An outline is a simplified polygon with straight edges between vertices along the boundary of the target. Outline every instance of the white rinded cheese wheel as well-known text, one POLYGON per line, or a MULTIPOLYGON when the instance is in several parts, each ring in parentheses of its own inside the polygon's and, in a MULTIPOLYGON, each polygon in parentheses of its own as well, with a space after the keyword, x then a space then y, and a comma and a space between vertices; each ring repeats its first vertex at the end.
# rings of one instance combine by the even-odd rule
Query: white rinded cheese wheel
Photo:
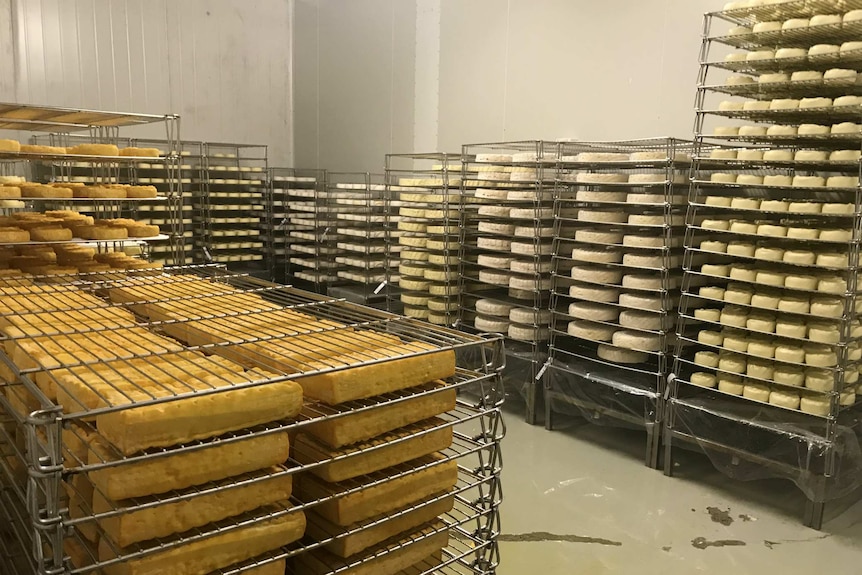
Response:
POLYGON ((846 407, 853 406, 856 401, 856 395, 855 391, 845 391, 840 394, 839 401, 840 405, 846 407))
POLYGON ((776 334, 784 337, 805 338, 807 333, 807 325, 802 321, 794 319, 780 318, 776 321, 775 330, 776 334))
POLYGON ((824 187, 826 182, 825 178, 818 176, 811 176, 795 175, 792 181, 792 185, 796 187, 824 187))
MULTIPOLYGON (((725 100, 720 103, 718 107, 719 111, 739 111, 743 110, 744 102, 725 100)), ((735 159, 735 152, 733 157, 725 157, 721 155, 717 156, 709 156, 715 159, 735 159)), ((713 152, 719 150, 717 151, 721 151, 720 149, 716 148, 713 152)))
POLYGON ((766 271, 757 271, 756 274, 755 282, 761 284, 772 286, 780 287, 784 285, 785 278, 786 274, 780 272, 766 271))
POLYGON ((792 151, 781 149, 776 150, 768 150, 764 152, 764 160, 772 162, 785 162, 792 161, 794 156, 792 151))
POLYGON ((831 127, 829 126, 817 124, 801 124, 798 128, 798 135, 825 135, 830 133, 831 127))
POLYGON ((721 333, 709 330, 701 330, 698 334, 698 341, 703 344, 707 345, 716 346, 721 346, 724 341, 724 337, 721 333))
POLYGON ((708 206, 723 207, 731 207, 733 198, 728 196, 707 196, 704 201, 704 204, 708 206))
MULTIPOLYGON (((737 159, 743 161, 759 161, 763 159, 764 152, 762 150, 754 149, 740 149, 737 154, 737 159)), ((738 177, 737 179, 737 183, 741 183, 738 177)))
POLYGON ((725 289, 724 301, 731 304, 746 305, 750 305, 754 292, 753 290, 745 285, 735 284, 731 284, 725 289))
POLYGON ((550 330, 544 326, 540 328, 523 326, 513 324, 509 326, 508 332, 508 336, 512 339, 520 341, 544 341, 548 339, 550 335, 550 330))
MULTIPOLYGON (((717 148, 710 151, 710 159, 733 160, 737 159, 737 151, 730 149, 723 149, 717 148)), ((736 102, 728 102, 723 104, 727 104, 729 105, 722 109, 729 110, 742 110, 742 103, 736 102), (732 103, 735 107, 728 107, 732 103)))
MULTIPOLYGON (((654 274, 627 274, 622 277, 622 286, 626 288, 635 289, 657 290, 662 289, 663 281, 660 275, 654 274)), ((678 283, 675 279, 671 281, 676 285, 678 283)))
POLYGON ((824 297, 816 297, 811 300, 810 314, 819 317, 842 318, 844 307, 843 302, 840 298, 824 297))
POLYGON ((477 258, 478 265, 485 267, 506 270, 510 268, 513 258, 507 257, 484 254, 480 254, 477 258))
POLYGON ((572 259, 576 261, 581 261, 595 263, 618 263, 622 261, 623 255, 620 250, 612 249, 607 249, 599 247, 575 247, 572 251, 572 259))
POLYGON ((628 174, 610 173, 591 173, 583 172, 577 174, 576 179, 577 183, 624 183, 628 182, 628 174))
POLYGON ((412 247, 424 248, 426 244, 427 238, 423 237, 409 236, 402 236, 398 238, 398 243, 405 246, 412 247))
POLYGON ((729 277, 730 269, 728 265, 720 264, 704 264, 701 269, 701 274, 709 276, 724 277, 729 277))
POLYGON ((460 243, 456 241, 452 241, 434 240, 428 239, 426 243, 426 247, 430 250, 444 251, 447 250, 458 250, 460 247, 460 243))
POLYGON ((739 136, 765 136, 767 131, 767 127, 761 126, 752 125, 750 126, 743 126, 739 128, 739 136))
POLYGON ((523 290, 547 290, 551 289, 552 281, 550 278, 529 277, 521 277, 515 276, 510 278, 508 287, 523 290))
POLYGON ((448 301, 444 299, 430 299, 427 303, 427 307, 433 312, 447 312, 456 311, 459 307, 459 303, 456 301, 448 301))
POLYGON ((628 214, 621 211, 595 210, 584 210, 586 209, 578 211, 578 220, 589 222, 612 223, 625 223, 628 219, 628 214))
POLYGON ((835 215, 846 215, 853 214, 855 210, 854 204, 832 203, 824 203, 822 206, 821 213, 835 215))
POLYGON ((845 253, 819 253, 816 262, 818 266, 837 268, 844 268, 848 266, 848 255, 845 253))
POLYGON ((775 51, 771 50, 759 50, 755 51, 749 52, 746 58, 747 61, 770 60, 775 58, 775 51))
POLYGON ((798 162, 818 162, 825 161, 828 156, 827 152, 819 150, 798 150, 793 159, 798 162))
POLYGON ((833 391, 835 384, 835 377, 832 371, 821 369, 806 369, 804 373, 805 375, 805 387, 817 391, 824 392, 833 391))
POLYGON ((726 253, 728 244, 724 242, 715 240, 703 240, 700 245, 700 249, 704 251, 716 253, 726 253))
POLYGON ((713 131, 713 136, 718 137, 735 136, 739 134, 739 126, 716 126, 713 131))
POLYGON ((583 202, 624 202, 627 194, 626 192, 606 190, 578 190, 576 194, 576 200, 583 202))
POLYGON ((789 202, 782 200, 762 200, 760 207, 761 211, 778 212, 788 212, 789 202))
POLYGON ((740 185, 763 185, 763 176, 751 174, 741 174, 737 176, 736 183, 740 185))
POLYGON ((412 291, 427 291, 429 286, 431 282, 425 280, 411 279, 401 278, 398 283, 401 288, 412 291))
POLYGON ((536 244, 532 242, 512 242, 510 249, 512 253, 522 255, 551 255, 553 252, 553 247, 552 243, 542 243, 536 244))
POLYGON ((428 289, 429 293, 433 296, 449 297, 459 294, 459 289, 457 285, 439 284, 431 284, 428 289))
POLYGON ((811 109, 828 108, 833 106, 833 100, 829 98, 823 97, 809 97, 801 99, 799 105, 800 109, 811 109))
POLYGON ((397 224, 397 229, 408 232, 426 232, 426 224, 415 223, 413 222, 399 221, 397 224))
MULTIPOLYGON (((667 175, 663 173, 643 173, 639 174, 633 174, 629 175, 628 182, 630 184, 648 184, 663 183, 668 181, 667 175)), ((679 179, 674 177, 674 183, 679 179)))
POLYGON ((741 374, 746 372, 747 365, 747 360, 743 355, 722 353, 719 357, 718 369, 722 371, 741 374))
POLYGON ((628 223, 632 225, 655 226, 667 224, 673 226, 679 226, 685 223, 685 215, 671 215, 668 222, 666 215, 640 214, 630 214, 628 217, 628 223))
POLYGON ((852 10, 844 14, 843 19, 844 22, 850 22, 855 21, 862 20, 862 10, 856 9, 857 10, 852 10))
POLYGON ((620 296, 620 290, 616 288, 599 286, 591 286, 578 284, 570 286, 568 294, 572 297, 588 301, 599 302, 616 303, 620 296))
POLYGON ((481 188, 476 190, 475 194, 476 198, 484 199, 497 200, 506 200, 508 194, 507 190, 499 190, 493 189, 481 188))
POLYGON ((812 396, 802 396, 800 403, 800 410, 805 413, 820 416, 828 416, 831 412, 831 404, 828 398, 812 396))
POLYGON ((508 181, 510 178, 510 172, 497 171, 493 172, 489 171, 480 171, 477 175, 477 179, 481 181, 508 181))
MULTIPOLYGON (((839 276, 823 277, 817 282, 816 287, 817 291, 825 293, 838 294, 844 294, 847 290, 847 283, 845 279, 839 276)), ((807 288, 813 290, 814 288, 807 288)))
POLYGON ((739 197, 733 197, 731 203, 731 207, 738 209, 745 209, 756 210, 760 208, 761 200, 757 198, 739 197))
POLYGON ((823 73, 819 71, 811 70, 806 70, 802 71, 797 71, 792 73, 790 77, 790 81, 795 82, 813 82, 822 81, 823 77, 823 73))
POLYGON ((852 82, 856 80, 857 74, 856 70, 841 68, 834 68, 826 71, 823 75, 824 81, 848 81, 852 82))
POLYGON ((629 155, 624 153, 598 152, 582 152, 576 155, 576 162, 590 163, 591 162, 617 162, 626 161, 629 159, 629 155))
POLYGON ((645 362, 649 359, 649 355, 645 353, 626 349, 621 349, 607 345, 599 345, 597 352, 598 357, 607 361, 616 363, 633 364, 641 363, 645 362))
MULTIPOLYGON (((806 58, 808 52, 806 49, 800 48, 781 48, 776 51, 776 59, 806 58)), ((780 28, 780 22, 779 25, 780 28)))
MULTIPOLYGON (((757 234, 761 236, 772 237, 785 237, 787 234, 787 227, 778 225, 768 224, 760 224, 757 230, 757 234)), ((782 252, 782 258, 783 256, 783 250, 782 252)))
POLYGON ((588 266, 574 266, 571 271, 571 277, 578 280, 591 283, 608 284, 612 285, 619 284, 623 276, 622 271, 588 266))
POLYGON ((803 265, 814 265, 817 257, 815 253, 808 250, 786 250, 784 256, 784 262, 789 263, 803 265))
POLYGON ((790 81, 791 78, 792 77, 785 73, 771 73, 765 73, 758 76, 757 83, 763 84, 784 83, 790 81))
POLYGON ((797 126, 775 125, 771 126, 767 129, 767 135, 772 136, 793 136, 797 135, 797 126))
POLYGON ((549 310, 520 307, 515 307, 510 310, 509 318, 512 322, 529 325, 549 325, 551 318, 551 313, 549 310))
POLYGON ((569 315, 576 318, 594 321, 603 321, 608 322, 617 320, 619 316, 620 310, 612 306, 591 302, 575 302, 569 305, 568 312, 569 315))
POLYGON ((809 365, 820 367, 832 367, 837 365, 838 361, 837 354, 831 347, 824 345, 810 345, 805 348, 805 363, 809 365))
POLYGON ((553 208, 512 208, 510 211, 510 217, 514 219, 549 219, 554 217, 553 208))
POLYGON ((798 394, 781 390, 772 390, 769 395, 769 399, 768 400, 770 404, 785 408, 798 410, 800 405, 800 397, 798 394))
POLYGON ((484 283, 508 287, 510 278, 513 277, 511 273, 503 271, 497 271, 484 269, 479 271, 479 280, 484 283))
POLYGON ((404 309, 404 315, 408 317, 420 319, 428 319, 430 312, 427 308, 417 308, 405 306, 404 309))
POLYGON ((839 326, 835 324, 814 322, 808 325, 808 338, 813 342, 825 344, 836 344, 840 342, 841 336, 839 326))
POLYGON ((427 320, 431 323, 437 325, 446 325, 454 323, 456 319, 455 315, 448 312, 436 312, 430 311, 427 320))
POLYGON ((758 224, 754 222, 751 222, 739 220, 735 220, 730 222, 729 230, 736 233, 753 234, 757 233, 758 224))
POLYGON ((835 188, 835 187, 842 188, 856 188, 859 184, 859 178, 855 176, 832 176, 827 178, 826 183, 826 187, 835 188))
POLYGON ((727 220, 718 220, 706 219, 702 221, 701 226, 703 229, 707 229, 721 231, 727 231, 730 226, 730 222, 727 220))
POLYGON ((500 333, 507 334, 510 324, 510 322, 506 319, 477 315, 474 321, 475 328, 481 332, 492 333, 500 333))
POLYGON ((862 97, 855 95, 847 95, 836 98, 832 104, 835 107, 854 107, 862 105, 862 97))
POLYGON ((810 301, 808 297, 799 297, 788 295, 781 297, 779 302, 778 309, 780 311, 805 314, 809 313, 810 307, 810 301))
POLYGON ((417 293, 413 292, 405 292, 399 295, 401 300, 405 305, 416 307, 423 307, 427 306, 429 299, 427 292, 421 292, 417 293))
MULTIPOLYGON (((765 21, 756 23, 753 28, 753 32, 757 33, 768 32, 774 31, 781 30, 782 26, 782 21, 765 21)), ((746 2, 744 7, 749 7, 752 5, 748 2, 746 2)))
POLYGON ((481 205, 478 210, 478 214, 481 216, 508 217, 510 213, 511 207, 507 206, 485 205, 481 205))
POLYGON ((753 355, 764 358, 774 358, 775 350, 775 344, 768 340, 753 340, 748 343, 747 352, 753 355))
POLYGON ((849 162, 858 161, 862 155, 862 151, 858 150, 837 150, 832 152, 829 156, 829 161, 844 162, 849 162))
POLYGON ((507 240, 487 237, 477 237, 477 248, 504 251, 509 251, 511 248, 511 240, 507 240))
POLYGON ((480 299, 476 301, 475 308, 478 313, 496 317, 509 317, 509 313, 515 306, 506 303, 488 299, 480 299))
POLYGON ((436 265, 443 266, 453 266, 458 264, 460 260, 458 256, 456 255, 445 256, 445 255, 430 253, 428 259, 429 263, 436 265))
POLYGON ((575 232, 575 240, 587 243, 612 244, 621 244, 623 237, 623 232, 607 231, 591 229, 580 229, 575 232))
POLYGON ((509 288, 508 291, 508 296, 516 299, 527 300, 531 300, 535 299, 535 292, 528 290, 524 290, 509 288))
POLYGON ((426 267, 422 265, 415 265, 403 262, 398 267, 399 274, 402 276, 423 278, 425 277, 426 267))
POLYGON ((727 326, 745 328, 748 317, 747 310, 733 306, 727 306, 722 309, 720 316, 720 323, 727 326))
POLYGON ((769 310, 776 310, 780 301, 779 297, 770 293, 760 292, 753 295, 751 299, 751 303, 752 307, 769 310))
POLYGON ((774 333, 776 320, 774 316, 764 314, 754 313, 747 317, 745 327, 748 329, 765 333, 774 333))
POLYGON ((730 334, 725 336, 723 344, 725 349, 731 351, 746 352, 748 347, 748 335, 736 335, 730 334))
POLYGON ((490 222, 478 222, 478 231, 481 233, 488 233, 506 235, 512 235, 514 231, 515 227, 513 224, 490 222))
POLYGON ((819 238, 820 230, 818 229, 810 228, 788 227, 786 237, 793 239, 804 239, 813 240, 819 238))
POLYGON ((747 282, 756 282, 758 272, 752 266, 734 265, 730 267, 729 275, 730 279, 747 282))
POLYGON ((401 207, 399 210, 399 215, 406 217, 423 218, 425 217, 425 209, 410 208, 406 207, 401 207))
POLYGON ((544 273, 550 273, 553 268, 553 263, 549 261, 537 261, 530 259, 526 261, 518 260, 513 260, 510 265, 510 271, 527 274, 544 273))
POLYGON ((809 57, 824 56, 837 56, 840 51, 840 46, 832 44, 817 44, 810 47, 807 54, 809 57))
POLYGON ((653 334, 649 334, 630 330, 620 330, 615 333, 612 339, 612 343, 617 347, 639 351, 660 351, 662 344, 662 336, 653 334))
POLYGON ((746 375, 753 378, 764 380, 772 380, 774 375, 774 365, 772 362, 759 360, 750 360, 746 368, 746 375))
POLYGON ((653 236, 632 234, 624 236, 622 244, 623 246, 639 248, 663 248, 666 242, 664 237, 658 236, 653 236))
POLYGON ((755 401, 764 402, 768 402, 770 391, 769 385, 751 383, 744 385, 743 397, 755 401))
POLYGON ((859 361, 862 357, 862 348, 855 342, 848 345, 847 352, 847 357, 848 361, 853 362, 859 361))
POLYGON ((719 183, 727 183, 731 184, 736 182, 737 178, 737 174, 727 173, 714 173, 710 175, 710 182, 719 183))
POLYGON ((626 203, 644 205, 662 205, 666 204, 677 205, 683 205, 687 204, 687 197, 684 195, 671 195, 669 196, 664 193, 651 194, 647 193, 631 193, 626 195, 626 203))
POLYGON ((425 269, 425 278, 432 281, 441 282, 451 281, 456 279, 459 277, 459 273, 456 271, 451 271, 435 269, 425 269))
POLYGON ((611 341, 613 335, 617 328, 601 324, 583 320, 573 320, 568 323, 567 332, 571 336, 594 341, 603 341, 607 342, 611 341))
MULTIPOLYGON (((647 253, 631 253, 624 253, 622 261, 625 266, 657 269, 661 269, 665 267, 665 261, 663 256, 658 256, 647 253)), ((673 267, 678 264, 678 256, 669 256, 667 262, 668 266, 673 267)))
POLYGON ((844 381, 845 385, 852 385, 857 383, 860 379, 860 375, 858 371, 852 370, 852 367, 850 371, 845 371, 844 377, 844 381))
POLYGON ((789 110, 798 109, 800 105, 800 100, 791 98, 782 98, 778 99, 773 99, 770 103, 770 109, 777 110, 789 110))
POLYGON ((730 255, 746 257, 753 257, 755 252, 755 248, 754 244, 736 241, 736 242, 728 242, 727 253, 730 255))
POLYGON ((822 210, 822 204, 818 202, 792 202, 789 206, 789 211, 794 213, 813 214, 819 214, 822 210))
POLYGON ((717 353, 709 351, 697 351, 694 357, 694 363, 699 366, 711 368, 717 368, 719 364, 719 356, 717 353))
POLYGON ((776 383, 798 387, 804 386, 804 372, 796 367, 777 365, 774 370, 773 379, 776 383))
POLYGON ((704 286, 699 289, 698 295, 701 297, 718 301, 723 301, 726 292, 725 288, 720 287, 716 286, 704 286))
POLYGON ((755 249, 754 258, 769 261, 782 261, 784 253, 783 248, 778 248, 766 246, 762 246, 755 249))
POLYGON ((716 387, 717 383, 716 376, 708 373, 700 372, 696 372, 691 375, 690 382, 691 384, 702 387, 712 388, 716 387))
POLYGON ((693 314, 694 318, 699 320, 713 322, 719 322, 721 315, 721 310, 717 309, 709 308, 696 308, 693 314))
POLYGON ((741 396, 743 394, 744 388, 742 377, 734 374, 726 374, 722 373, 717 376, 718 382, 717 388, 721 391, 733 395, 741 396))

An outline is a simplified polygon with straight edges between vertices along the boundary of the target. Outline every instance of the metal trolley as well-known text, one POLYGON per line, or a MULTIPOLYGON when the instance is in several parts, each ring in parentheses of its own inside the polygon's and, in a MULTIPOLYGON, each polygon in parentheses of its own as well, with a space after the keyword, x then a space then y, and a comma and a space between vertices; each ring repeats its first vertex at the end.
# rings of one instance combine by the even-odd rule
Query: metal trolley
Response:
MULTIPOLYGON (((99 317, 121 307, 138 313, 135 329, 182 334, 196 332, 201 322, 234 330, 232 341, 179 346, 177 354, 186 356, 200 352, 241 362, 250 370, 237 380, 211 370, 191 378, 184 364, 164 365, 164 354, 128 348, 117 361, 93 361, 88 354, 71 351, 56 371, 17 366, 7 354, 0 355, 5 380, 0 400, 0 560, 4 573, 81 574, 113 569, 122 562, 139 561, 270 521, 279 521, 299 511, 315 513, 342 497, 369 494, 387 482, 445 468, 458 475, 454 486, 391 514, 337 529, 320 522, 301 539, 234 565, 218 565, 212 573, 235 575, 287 559, 288 572, 302 574, 305 555, 314 550, 319 572, 335 573, 345 569, 386 560, 387 555, 449 535, 443 552, 413 565, 411 573, 494 574, 498 561, 498 550, 502 423, 501 367, 504 354, 500 338, 479 337, 257 279, 215 265, 172 268, 168 274, 123 277, 55 286, 51 293, 61 302, 84 293, 93 304, 85 310, 99 317), (287 381, 373 365, 453 349, 458 365, 454 376, 414 388, 332 405, 306 398, 301 415, 292 420, 275 421, 181 444, 137 450, 108 436, 102 422, 122 419, 136 408, 171 409, 179 401, 272 386, 287 381), (143 515, 163 505, 181 505, 289 476, 306 483, 314 470, 347 458, 390 448, 397 444, 451 428, 452 444, 437 453, 334 484, 326 495, 311 495, 312 491, 294 492, 289 505, 263 507, 177 534, 119 546, 102 527, 134 514, 143 515), (208 451, 290 432, 290 459, 263 471, 154 495, 112 501, 102 489, 111 490, 97 475, 134 473, 167 457, 206 457, 208 451), (294 433, 344 417, 398 405, 443 392, 457 392, 456 407, 397 439, 370 442, 347 454, 311 463, 294 433), (436 508, 446 500, 442 510, 419 530, 388 539, 363 554, 345 559, 319 551, 345 539, 436 508), (301 314, 326 323, 327 329, 296 335, 250 336, 243 326, 255 324, 262 312, 253 306, 223 308, 224 296, 245 302, 266 302, 269 313, 301 314), (68 370, 107 374, 120 365, 165 372, 163 388, 95 387, 99 377, 82 380, 84 387, 74 387, 60 375, 68 370), (359 352, 350 362, 322 360, 319 351, 374 332, 402 340, 402 351, 387 358, 359 352), (184 294, 132 298, 125 307, 107 298, 116 289, 149 289, 152 294, 166 293, 163 288, 179 289, 184 294), (206 309, 193 320, 164 320, 155 309, 206 309), (88 476, 94 483, 93 507, 81 496, 88 476), (83 441, 101 447, 82 457, 80 446, 83 441), (303 346, 302 339, 314 336, 318 349, 303 346), (92 536, 102 538, 98 550, 93 549, 92 536), (64 406, 49 398, 56 394, 64 399, 64 406), (193 379, 210 383, 189 386, 193 379)), ((107 325, 77 331, 82 337, 109 336, 121 327, 107 325)), ((65 336, 48 334, 42 338, 48 346, 65 336)), ((16 321, 26 327, 30 318, 21 314, 16 321)), ((6 321, 17 315, 4 311, 6 321)))
POLYGON ((646 464, 655 467, 658 461, 662 404, 659 389, 670 371, 682 268, 685 215, 692 143, 670 138, 627 141, 562 143, 556 185, 553 278, 551 301, 552 324, 550 356, 545 374, 545 425, 551 430, 555 411, 581 413, 589 420, 636 426, 647 430, 646 464))
POLYGON ((862 67, 862 49, 808 50, 813 46, 859 38, 862 22, 852 21, 760 32, 759 22, 799 18, 862 7, 860 2, 844 2, 839 11, 834 3, 793 1, 774 6, 743 8, 706 14, 697 100, 696 148, 687 222, 685 268, 674 370, 666 394, 665 473, 673 472, 673 448, 683 442, 704 450, 720 470, 739 478, 772 476, 792 479, 808 498, 805 525, 820 528, 825 503, 850 493, 862 483, 858 392, 860 357, 858 302, 859 245, 862 216, 859 182, 862 133, 857 97, 862 95, 855 75, 862 67), (725 147, 708 149, 709 142, 721 142, 725 147))

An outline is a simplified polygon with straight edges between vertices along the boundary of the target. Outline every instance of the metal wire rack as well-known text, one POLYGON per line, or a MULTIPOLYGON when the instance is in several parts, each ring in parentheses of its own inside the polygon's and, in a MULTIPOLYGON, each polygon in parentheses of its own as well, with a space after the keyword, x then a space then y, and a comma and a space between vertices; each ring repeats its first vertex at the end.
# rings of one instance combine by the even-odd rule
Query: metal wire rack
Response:
POLYGON ((33 285, 5 288, 0 317, 6 353, 0 355, 0 456, 0 513, 9 520, 0 536, 7 568, 17 556, 27 564, 15 573, 91 573, 117 565, 158 560, 160 556, 213 541, 225 546, 254 526, 293 525, 303 513, 312 529, 258 552, 253 539, 242 538, 255 558, 233 565, 216 564, 213 572, 232 575, 287 559, 289 569, 297 569, 310 554, 330 572, 428 550, 418 561, 445 546, 444 552, 416 572, 493 573, 497 563, 502 425, 500 369, 504 358, 501 339, 479 337, 267 282, 214 265, 171 268, 170 274, 130 276, 47 286, 33 285), (164 413, 171 422, 186 401, 207 401, 207 413, 196 411, 194 429, 180 443, 174 434, 162 435, 161 424, 120 437, 111 421, 131 423, 138 413, 164 413), (159 510, 194 506, 251 490, 261 496, 237 498, 254 503, 223 517, 205 512, 178 535, 157 520, 159 510), (241 410, 243 421, 224 428, 214 415, 249 393, 269 393, 270 401, 241 410), (287 400, 293 380, 305 387, 305 397, 292 416, 249 417, 250 413, 287 400), (350 374, 381 387, 359 393, 352 383, 330 396, 327 375, 350 374), (178 484, 153 466, 181 462, 200 479, 178 484), (340 428, 341 449, 321 448, 315 440, 350 419, 364 424, 340 428), (125 521, 149 523, 157 538, 120 527, 125 521), (388 503, 360 511, 346 503, 369 498, 388 503), (391 363, 400 366, 394 387, 380 370, 391 363), (259 453, 256 464, 242 470, 244 459, 229 453, 259 453), (232 465, 221 475, 207 475, 214 461, 232 465), (112 478, 138 476, 139 482, 114 482, 112 478), (384 411, 399 422, 380 422, 384 411), (293 477, 304 478, 298 487, 289 488, 293 477), (294 437, 287 457, 287 433, 294 437))
MULTIPOLYGON (((824 56, 796 56, 787 66, 761 53, 746 67, 735 64, 744 58, 716 56, 716 47, 725 44, 755 50, 769 39, 770 49, 809 48, 830 31, 829 44, 838 41, 858 23, 828 24, 774 32, 744 32, 733 38, 716 30, 724 19, 752 27, 765 18, 764 10, 746 9, 706 15, 697 98, 696 147, 689 198, 683 279, 673 372, 666 389, 665 473, 672 473, 674 445, 683 441, 705 450, 720 469, 739 477, 777 476, 792 479, 808 498, 804 523, 820 529, 825 502, 847 495, 862 483, 862 453, 858 438, 859 326, 857 304, 860 230, 862 226, 859 183, 860 131, 842 123, 850 118, 841 103, 833 107, 831 97, 856 94, 858 88, 843 81, 750 82, 708 79, 713 70, 756 74, 768 69, 787 72, 824 69, 824 56), (728 95, 741 96, 748 100, 720 100, 728 95), (748 123, 721 126, 729 120, 748 123), (725 147, 709 147, 717 140, 725 147)), ((821 2, 791 2, 775 7, 794 17, 806 17, 825 5, 821 2)), ((860 69, 859 61, 836 54, 831 67, 860 69)))
POLYGON ((686 195, 693 143, 669 138, 629 141, 560 143, 559 174, 556 184, 550 357, 545 377, 545 425, 552 429, 554 411, 574 411, 587 415, 588 420, 604 419, 647 429, 646 464, 657 466, 662 407, 658 389, 669 373, 681 279, 686 195))

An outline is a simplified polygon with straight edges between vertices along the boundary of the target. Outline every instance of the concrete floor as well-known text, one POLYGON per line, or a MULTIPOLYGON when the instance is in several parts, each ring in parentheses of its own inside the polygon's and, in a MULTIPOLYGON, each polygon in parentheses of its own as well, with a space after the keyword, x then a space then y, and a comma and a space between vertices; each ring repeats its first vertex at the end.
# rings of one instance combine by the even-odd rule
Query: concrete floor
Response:
POLYGON ((669 478, 642 465, 645 433, 585 424, 581 420, 560 416, 555 432, 524 423, 522 407, 514 404, 507 408, 507 435, 503 444, 503 494, 500 575, 589 575, 610 574, 667 575, 703 573, 806 575, 828 570, 833 575, 862 573, 862 501, 830 505, 822 532, 801 526, 804 498, 792 483, 777 480, 738 482, 719 474, 704 455, 679 451, 676 477, 669 478))

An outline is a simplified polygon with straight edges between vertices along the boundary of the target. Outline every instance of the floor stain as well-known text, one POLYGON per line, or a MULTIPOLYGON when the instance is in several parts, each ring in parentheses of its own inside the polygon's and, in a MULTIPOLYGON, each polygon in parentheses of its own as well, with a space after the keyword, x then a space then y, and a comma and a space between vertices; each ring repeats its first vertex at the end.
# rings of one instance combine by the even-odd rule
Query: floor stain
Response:
POLYGON ((555 534, 547 532, 531 532, 522 534, 501 534, 498 539, 500 542, 559 542, 580 543, 595 544, 611 546, 622 546, 622 542, 599 538, 589 537, 567 534, 555 534))
POLYGON ((699 537, 694 539, 693 539, 691 543, 694 548, 702 550, 711 547, 745 546, 747 545, 744 541, 738 540, 723 540, 709 541, 703 537, 699 537))
POLYGON ((716 507, 706 507, 712 521, 727 526, 731 525, 734 521, 730 514, 730 509, 726 510, 722 510, 716 507))
POLYGON ((749 522, 756 521, 756 518, 753 517, 746 514, 741 514, 737 517, 744 522, 749 522))
POLYGON ((671 546, 664 546, 663 545, 662 550, 666 552, 670 552, 672 548, 671 546))
POLYGON ((772 549, 779 545, 791 543, 807 543, 822 540, 829 538, 833 534, 824 534, 819 536, 811 538, 801 539, 794 539, 796 540, 789 539, 774 541, 764 540, 763 543, 768 549, 772 549))

